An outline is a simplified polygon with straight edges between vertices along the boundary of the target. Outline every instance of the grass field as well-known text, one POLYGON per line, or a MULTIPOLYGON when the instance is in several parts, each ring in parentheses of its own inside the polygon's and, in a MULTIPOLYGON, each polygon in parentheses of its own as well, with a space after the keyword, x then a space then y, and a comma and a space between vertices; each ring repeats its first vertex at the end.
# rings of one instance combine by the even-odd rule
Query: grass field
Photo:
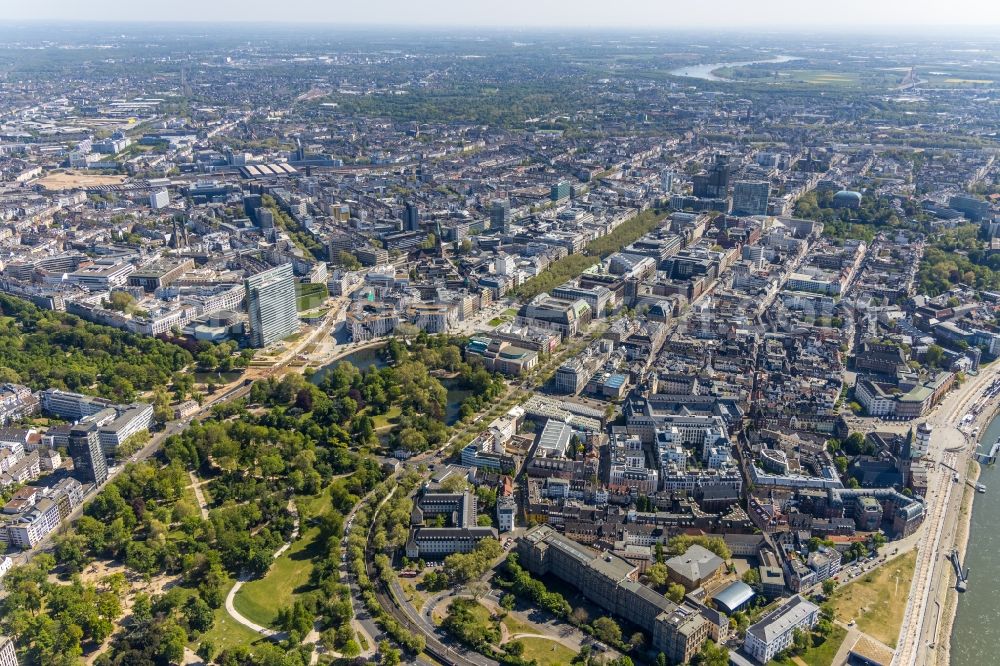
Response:
POLYGON ((525 638, 519 640, 524 646, 523 660, 528 661, 535 660, 539 666, 561 666, 570 663, 577 653, 556 641, 539 638, 525 638))
MULTIPOLYGON (((195 643, 199 643, 205 639, 211 640, 217 651, 221 652, 224 649, 241 645, 248 645, 263 639, 258 634, 232 619, 223 606, 215 610, 215 621, 211 629, 200 637, 195 643)), ((227 594, 229 590, 228 586, 223 592, 227 594)))
POLYGON ((825 640, 817 634, 812 635, 813 644, 804 652, 795 657, 778 660, 772 660, 771 664, 779 666, 801 666, 801 662, 809 666, 830 666, 847 634, 847 630, 835 625, 829 636, 825 640), (816 640, 823 640, 817 645, 816 640))
POLYGON ((853 86, 859 84, 859 78, 857 74, 851 73, 837 72, 818 70, 791 70, 786 73, 790 80, 819 85, 848 85, 853 86))
POLYGON ((384 414, 372 415, 373 426, 377 429, 394 426, 401 413, 401 409, 398 405, 394 405, 384 414))
POLYGON ((877 570, 837 590, 833 595, 832 604, 837 617, 845 623, 855 619, 860 630, 895 649, 906 605, 906 600, 909 594, 916 560, 916 551, 911 551, 884 564, 877 570))
POLYGON ((293 603, 296 596, 308 591, 310 578, 314 567, 314 559, 322 554, 323 545, 318 527, 308 527, 311 518, 330 510, 330 495, 325 492, 313 497, 303 497, 296 500, 303 529, 300 536, 282 556, 275 560, 271 568, 263 578, 251 581, 243 586, 234 598, 234 607, 245 617, 262 626, 272 627, 280 609, 293 603))
POLYGON ((536 626, 528 624, 518 619, 511 615, 508 615, 502 620, 502 624, 505 625, 510 635, 529 633, 545 633, 536 626))

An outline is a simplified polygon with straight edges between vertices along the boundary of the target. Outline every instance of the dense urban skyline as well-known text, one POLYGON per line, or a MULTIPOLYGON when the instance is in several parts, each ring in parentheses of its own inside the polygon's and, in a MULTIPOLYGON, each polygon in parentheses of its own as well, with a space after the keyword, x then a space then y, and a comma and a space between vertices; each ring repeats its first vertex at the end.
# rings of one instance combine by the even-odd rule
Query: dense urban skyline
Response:
POLYGON ((969 2, 912 9, 899 3, 666 5, 650 2, 371 3, 333 9, 317 1, 129 4, 99 0, 25 5, 0 30, 0 666, 214 665, 295 666, 365 663, 459 666, 754 664, 981 666, 998 645, 996 555, 1000 510, 988 471, 1000 454, 1000 43, 995 30, 940 29, 938 23, 994 19, 998 10, 969 2))

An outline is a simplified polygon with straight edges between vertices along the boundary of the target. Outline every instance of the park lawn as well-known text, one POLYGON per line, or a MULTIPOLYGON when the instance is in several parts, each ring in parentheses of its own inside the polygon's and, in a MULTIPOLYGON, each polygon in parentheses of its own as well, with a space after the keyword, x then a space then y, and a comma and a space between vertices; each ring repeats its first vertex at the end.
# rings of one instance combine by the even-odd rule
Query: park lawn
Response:
POLYGON ((426 602, 427 598, 425 594, 417 589, 416 585, 412 581, 400 580, 400 585, 406 596, 408 601, 417 609, 421 609, 426 602))
POLYGON ((491 623, 492 612, 480 603, 478 601, 472 611, 473 614, 480 623, 491 623))
POLYGON ((537 633, 545 633, 544 630, 540 630, 537 626, 530 625, 520 620, 512 615, 509 614, 501 621, 507 628, 510 635, 537 633))
POLYGON ((304 495, 296 496, 295 501, 303 526, 311 520, 324 514, 331 510, 331 499, 328 489, 314 495, 304 495))
POLYGON ((895 648, 903 618, 915 567, 916 551, 911 551, 885 563, 876 570, 834 592, 832 603, 837 618, 846 623, 855 620, 859 629, 890 647, 895 648))
POLYGON ((540 666, 561 666, 570 663, 577 653, 557 641, 540 638, 524 638, 519 640, 524 646, 523 659, 529 662, 533 660, 540 666))
MULTIPOLYGON (((197 644, 206 639, 212 642, 218 652, 228 648, 239 646, 248 646, 263 638, 257 633, 237 622, 226 612, 224 605, 214 611, 214 622, 212 628, 196 640, 192 641, 191 648, 196 651, 197 644)), ((230 586, 223 591, 228 594, 230 586)))
POLYGON ((297 596, 309 590, 315 560, 323 555, 323 544, 319 527, 309 525, 311 519, 331 509, 329 492, 323 492, 315 496, 297 498, 296 503, 300 513, 301 535, 286 552, 276 559, 264 577, 246 583, 234 597, 234 606, 243 616, 260 625, 273 628, 279 609, 292 605, 297 596))
MULTIPOLYGON (((492 614, 490 610, 477 601, 475 606, 471 608, 471 611, 479 623, 487 624, 491 623, 492 614)), ((435 607, 435 611, 432 615, 432 619, 435 625, 440 626, 444 619, 450 612, 450 608, 451 600, 446 604, 439 604, 435 607)))
POLYGON ((800 661, 808 666, 831 666, 836 655, 847 634, 847 630, 835 624, 828 638, 818 645, 814 642, 821 637, 815 633, 811 635, 813 643, 806 651, 794 657, 772 660, 771 664, 778 666, 801 666, 800 661))
POLYGON ((374 415, 371 416, 375 430, 395 426, 398 419, 401 414, 401 407, 398 405, 392 405, 386 413, 374 415))

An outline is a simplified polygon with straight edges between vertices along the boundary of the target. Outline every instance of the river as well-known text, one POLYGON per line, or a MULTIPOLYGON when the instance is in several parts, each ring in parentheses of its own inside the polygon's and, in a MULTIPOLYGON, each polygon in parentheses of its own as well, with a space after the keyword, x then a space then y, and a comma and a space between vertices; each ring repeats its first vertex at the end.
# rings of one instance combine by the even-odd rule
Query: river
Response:
POLYGON ((732 80, 717 76, 713 72, 719 69, 727 67, 739 67, 760 64, 778 64, 803 59, 795 56, 780 55, 773 58, 764 60, 742 61, 712 63, 680 67, 670 71, 670 75, 721 82, 730 82, 732 80))
MULTIPOLYGON (((968 591, 958 595, 958 609, 952 632, 950 657, 952 666, 979 666, 998 663, 997 649, 1000 644, 1000 554, 1000 483, 995 478, 998 474, 997 469, 984 466, 979 481, 988 488, 985 494, 976 494, 973 506, 970 535, 967 552, 963 553, 963 564, 970 568, 968 591)), ((989 424, 982 438, 987 450, 1000 435, 1000 416, 989 424)))

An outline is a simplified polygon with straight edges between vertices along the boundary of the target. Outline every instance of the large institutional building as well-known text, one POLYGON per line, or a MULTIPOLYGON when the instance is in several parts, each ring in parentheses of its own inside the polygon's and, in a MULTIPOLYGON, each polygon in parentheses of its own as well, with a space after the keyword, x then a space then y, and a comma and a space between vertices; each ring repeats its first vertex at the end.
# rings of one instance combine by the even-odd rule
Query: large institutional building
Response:
POLYGON ((521 564, 530 572, 537 575, 552 574, 576 587, 589 599, 609 612, 627 620, 651 635, 653 644, 657 650, 666 654, 671 663, 686 663, 698 652, 710 633, 710 622, 694 608, 674 603, 661 594, 637 581, 638 567, 626 560, 610 553, 602 553, 562 535, 546 524, 531 529, 517 540, 517 551, 521 564))

